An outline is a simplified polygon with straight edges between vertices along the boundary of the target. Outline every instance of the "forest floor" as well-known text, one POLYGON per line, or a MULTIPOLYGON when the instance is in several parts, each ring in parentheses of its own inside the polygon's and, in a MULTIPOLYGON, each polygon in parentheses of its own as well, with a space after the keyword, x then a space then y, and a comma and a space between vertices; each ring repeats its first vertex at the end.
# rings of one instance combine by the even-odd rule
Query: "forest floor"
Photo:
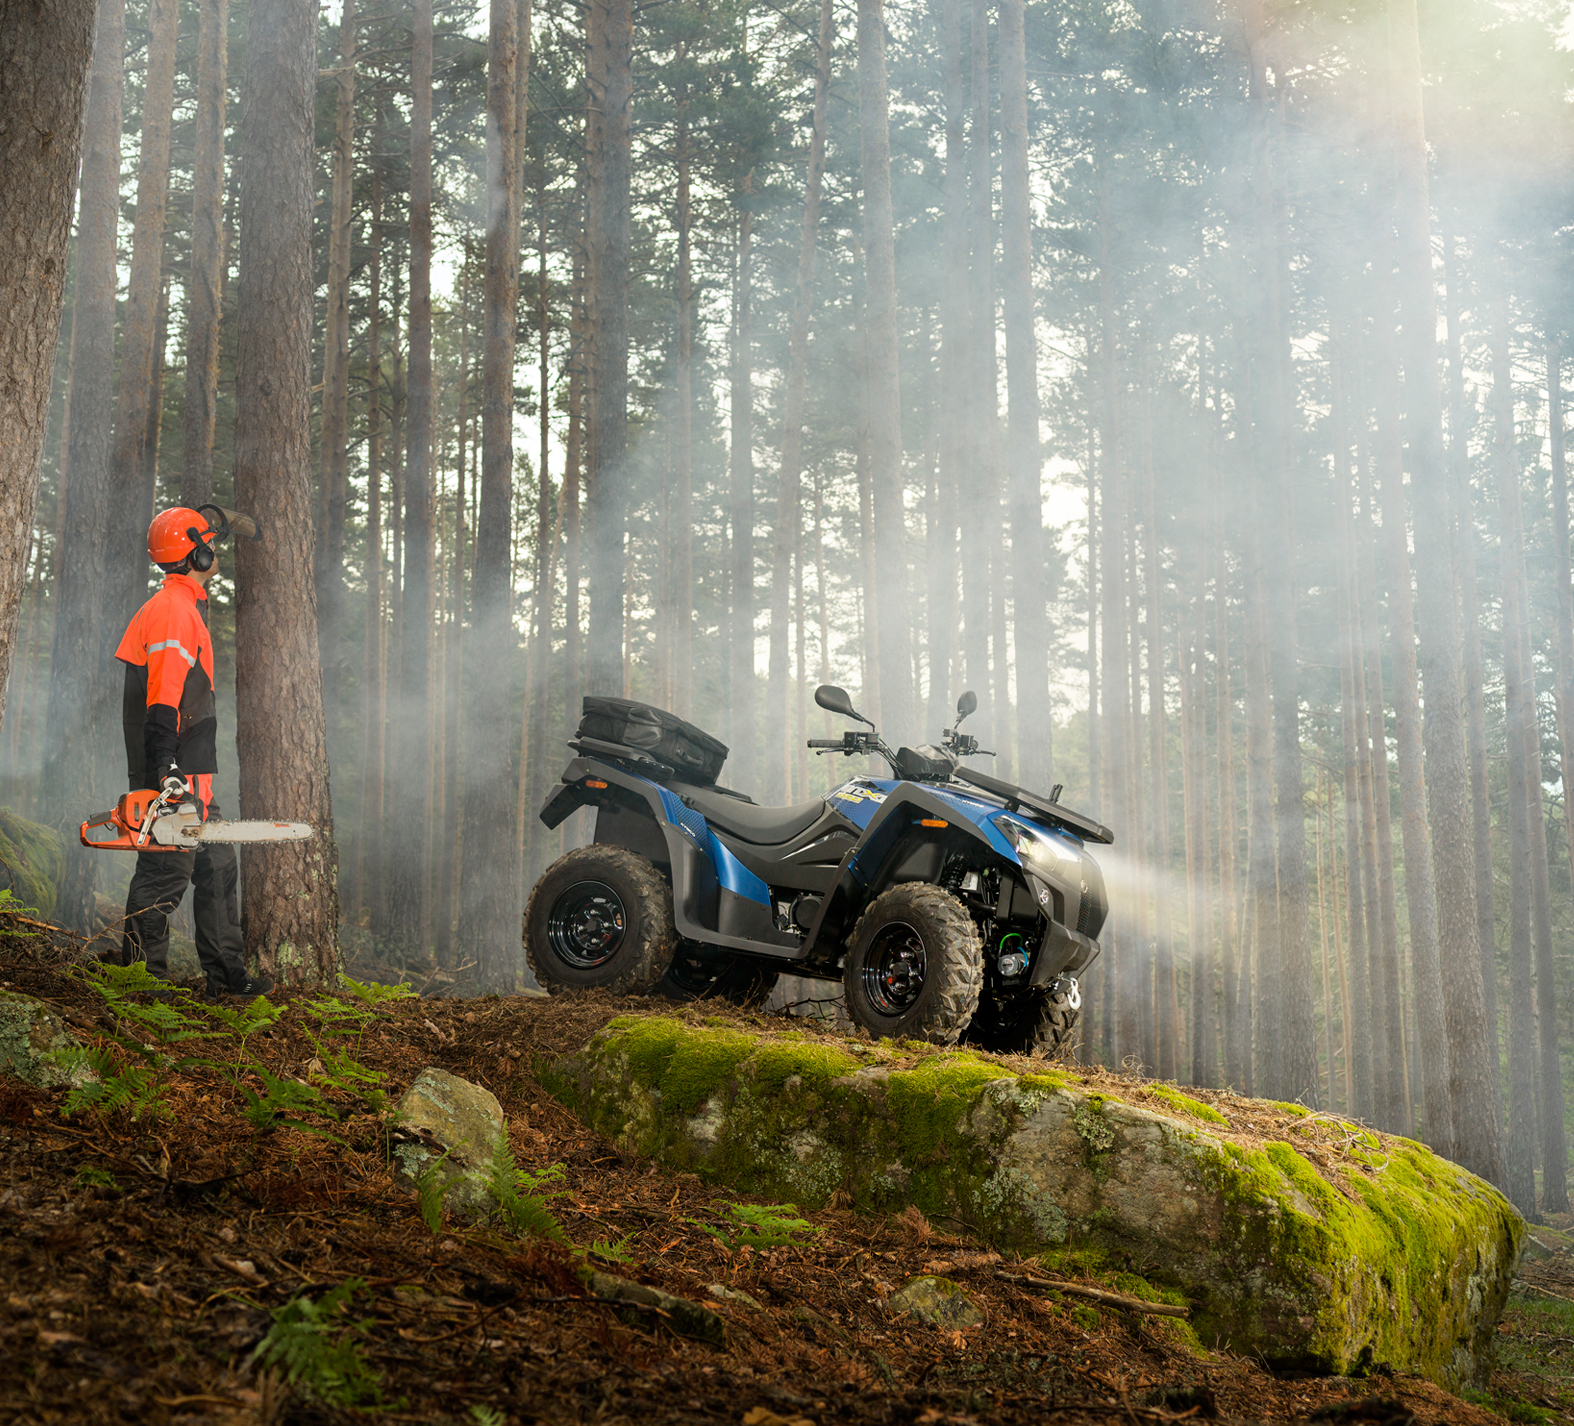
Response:
POLYGON ((62 1111, 64 1097, 0 1077, 0 1423, 147 1423, 151 1426, 269 1426, 294 1422, 727 1423, 731 1426, 974 1426, 978 1423, 1170 1421, 1490 1423, 1511 1420, 1574 1420, 1574 1267, 1562 1235, 1548 1229, 1546 1255, 1529 1261, 1501 1333, 1502 1369, 1474 1405, 1413 1377, 1294 1378, 1197 1345, 1175 1321, 1049 1300, 995 1276, 1000 1260, 918 1218, 874 1219, 831 1209, 808 1214, 815 1231, 793 1246, 729 1251, 708 1228, 729 1224, 735 1195, 617 1152, 544 1092, 529 1067, 577 1048, 612 1015, 647 1002, 529 998, 345 1000, 342 1015, 320 996, 288 996, 270 1025, 188 1041, 180 1024, 117 1016, 80 966, 81 946, 65 934, 0 912, 0 986, 50 1001, 84 1039, 143 1069, 150 1113, 62 1111), (561 1194, 548 1202, 567 1243, 448 1223, 430 1231, 413 1193, 393 1180, 376 1076, 392 1097, 433 1064, 487 1087, 502 1101, 517 1165, 535 1174, 562 1165, 561 1194), (726 1321, 726 1346, 703 1345, 585 1292, 576 1269, 598 1249, 609 1269, 706 1305, 726 1321), (891 1287, 928 1270, 962 1280, 986 1316, 982 1327, 951 1333, 887 1314, 891 1287), (295 1383, 255 1361, 259 1344, 287 1339, 312 1368, 295 1383), (207 1062, 175 1072, 170 1060, 197 1049, 207 1062), (289 1106, 290 1084, 322 1087, 289 1106))

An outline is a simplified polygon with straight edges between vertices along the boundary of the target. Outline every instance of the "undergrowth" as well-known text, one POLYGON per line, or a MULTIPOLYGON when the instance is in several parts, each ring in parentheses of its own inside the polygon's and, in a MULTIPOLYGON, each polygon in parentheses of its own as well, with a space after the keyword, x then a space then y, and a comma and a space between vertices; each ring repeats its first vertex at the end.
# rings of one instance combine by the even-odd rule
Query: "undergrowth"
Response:
POLYGON ((367 1286, 365 1279, 353 1278, 340 1283, 316 1300, 301 1293, 273 1312, 273 1324, 253 1355, 259 1365, 276 1369, 290 1385, 330 1407, 347 1408, 382 1405, 381 1374, 361 1356, 360 1343, 374 1319, 350 1320, 345 1313, 353 1296, 367 1286))

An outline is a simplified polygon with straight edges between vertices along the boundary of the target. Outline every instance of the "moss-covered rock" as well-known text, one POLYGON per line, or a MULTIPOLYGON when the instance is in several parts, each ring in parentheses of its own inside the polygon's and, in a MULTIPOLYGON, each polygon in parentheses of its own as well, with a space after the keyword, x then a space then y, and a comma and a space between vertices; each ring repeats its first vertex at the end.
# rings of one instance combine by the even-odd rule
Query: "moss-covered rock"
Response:
POLYGON ((984 1320, 983 1315, 962 1287, 947 1278, 935 1276, 921 1276, 911 1280, 891 1295, 886 1304, 888 1311, 909 1316, 928 1324, 950 1330, 962 1330, 979 1324, 984 1320))
POLYGON ((60 833, 51 828, 28 820, 5 808, 0 808, 0 892, 9 891, 17 904, 34 910, 45 920, 54 913, 58 886, 64 863, 63 841, 60 833))
POLYGON ((499 1100, 488 1090, 434 1066, 423 1069, 396 1105, 395 1120, 401 1139, 392 1149, 396 1178, 408 1187, 419 1189, 427 1174, 437 1174, 445 1209, 457 1218, 468 1220, 487 1216, 495 1207, 488 1172, 497 1140, 506 1133, 506 1123, 499 1100))
POLYGON ((0 1071, 37 1087, 47 1089, 78 1087, 92 1078, 92 1071, 84 1065, 69 1063, 69 1052, 81 1048, 80 1043, 70 1032, 58 1012, 42 1001, 14 992, 0 991, 0 1071))
POLYGON ((657 1017, 615 1020, 579 1053, 544 1069, 551 1090, 621 1147, 760 1195, 818 1206, 840 1189, 859 1210, 891 1214, 915 1203, 926 1215, 959 1220, 993 1243, 1114 1275, 1128 1268, 1190 1302, 1197 1336, 1281 1366, 1344 1374, 1383 1364, 1453 1386, 1482 1381, 1490 1368, 1493 1336, 1523 1239, 1524 1224, 1503 1197, 1482 1181, 1416 1144, 1342 1124, 1332 1137, 1315 1132, 1328 1120, 1282 1115, 1284 1142, 1232 1133, 1217 1110, 1172 1091, 1176 1104, 1142 1086, 1087 1081, 1065 1068, 1020 1074, 989 1055, 837 1041, 657 1017))

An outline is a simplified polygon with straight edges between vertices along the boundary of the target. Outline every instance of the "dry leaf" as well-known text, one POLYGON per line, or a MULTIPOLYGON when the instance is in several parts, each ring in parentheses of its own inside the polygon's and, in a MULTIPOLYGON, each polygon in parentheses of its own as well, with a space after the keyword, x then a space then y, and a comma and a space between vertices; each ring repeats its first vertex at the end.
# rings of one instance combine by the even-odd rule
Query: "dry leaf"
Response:
POLYGON ((37 1338, 40 1344, 49 1345, 80 1343, 83 1339, 71 1332, 59 1332, 39 1330, 37 1338))
POLYGON ((800 1416, 789 1418, 783 1417, 763 1406, 755 1406, 742 1419, 742 1426, 817 1426, 813 1419, 800 1416))

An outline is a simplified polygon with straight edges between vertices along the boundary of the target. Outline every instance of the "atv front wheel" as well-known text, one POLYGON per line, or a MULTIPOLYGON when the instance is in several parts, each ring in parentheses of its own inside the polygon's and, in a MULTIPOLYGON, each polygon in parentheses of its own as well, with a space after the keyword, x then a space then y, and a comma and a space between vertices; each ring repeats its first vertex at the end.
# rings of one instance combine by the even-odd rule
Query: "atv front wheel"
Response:
POLYGON ((595 845, 572 850, 548 868, 531 893, 524 917, 525 960, 542 988, 552 995, 573 989, 602 988, 621 994, 650 993, 668 972, 677 943, 671 889, 648 860, 622 847, 595 845))
POLYGON ((656 989, 657 994, 678 1001, 710 1000, 722 1001, 742 1007, 758 1007, 776 986, 778 972, 770 967, 725 953, 704 956, 696 952, 689 942, 678 947, 670 969, 656 989))
POLYGON ((938 885, 911 881, 888 889, 871 902, 854 928, 844 966, 844 989, 848 1011, 853 1021, 876 1037, 917 1038, 938 1044, 955 1044, 975 1013, 983 986, 982 944, 978 929, 960 902, 938 885))
POLYGON ((999 1001, 986 994, 965 1034, 965 1042, 994 1053, 1036 1055, 1054 1058, 1070 1051, 1079 1014, 1080 998, 1073 982, 1058 981, 1048 988, 1026 990, 999 1001))

